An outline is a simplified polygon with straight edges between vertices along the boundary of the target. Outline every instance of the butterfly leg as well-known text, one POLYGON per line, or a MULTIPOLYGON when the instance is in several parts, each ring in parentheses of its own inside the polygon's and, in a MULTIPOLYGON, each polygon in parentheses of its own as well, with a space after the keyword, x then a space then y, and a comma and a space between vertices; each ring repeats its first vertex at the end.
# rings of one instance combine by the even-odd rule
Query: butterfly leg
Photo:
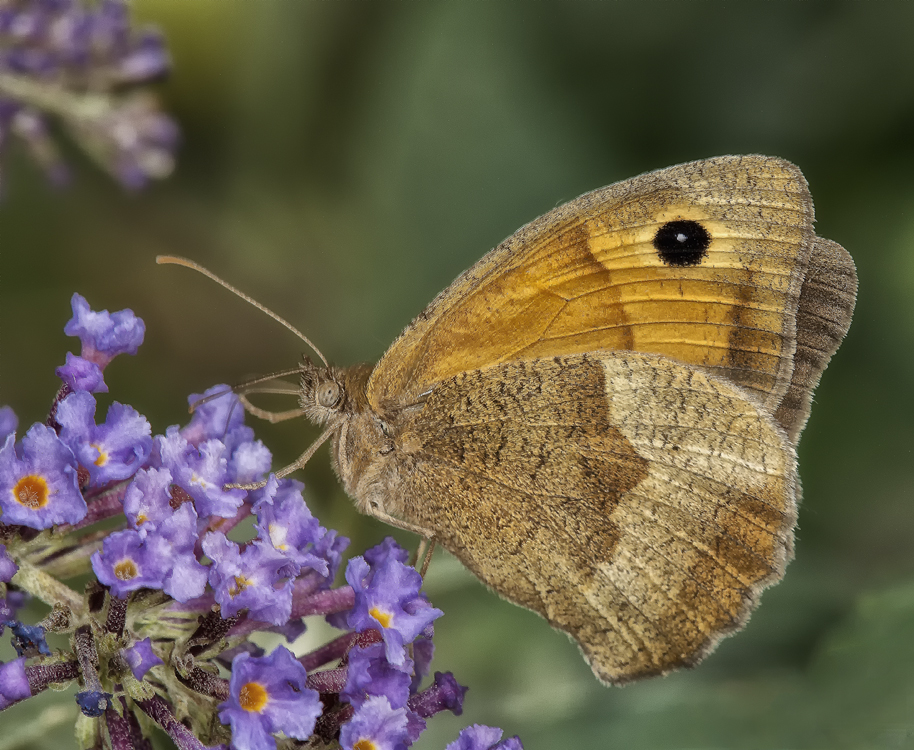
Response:
POLYGON ((302 416, 304 414, 304 410, 300 408, 277 412, 262 409, 253 405, 245 394, 239 394, 239 399, 247 412, 258 418, 263 419, 272 423, 275 423, 302 416))
POLYGON ((411 565, 416 568, 421 558, 421 567, 417 568, 424 579, 431 561, 436 545, 436 539, 433 537, 424 537, 421 541, 417 549, 411 564, 411 565))
POLYGON ((391 515, 383 511, 376 507, 372 507, 366 513, 376 519, 391 526, 413 533, 421 537, 426 541, 432 541, 433 537, 428 537, 428 527, 413 524, 391 515))

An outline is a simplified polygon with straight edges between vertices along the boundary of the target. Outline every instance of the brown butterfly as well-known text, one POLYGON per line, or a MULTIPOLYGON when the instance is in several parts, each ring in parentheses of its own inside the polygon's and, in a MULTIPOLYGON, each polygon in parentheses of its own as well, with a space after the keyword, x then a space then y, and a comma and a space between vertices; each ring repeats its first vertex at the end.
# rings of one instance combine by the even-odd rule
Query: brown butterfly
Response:
POLYGON ((249 411, 274 420, 302 414, 327 428, 321 438, 280 476, 302 466, 322 441, 331 437, 333 466, 360 511, 439 542, 501 596, 536 612, 573 637, 601 681, 620 683, 697 663, 724 636, 743 626, 764 588, 780 579, 792 552, 798 495, 794 448, 808 416, 812 391, 849 327, 856 295, 855 265, 843 247, 814 235, 812 198, 799 168, 779 158, 726 156, 670 167, 583 195, 522 227, 444 290, 404 331, 376 366, 331 367, 306 360, 296 370, 301 408, 277 414, 254 408, 243 394, 257 391, 255 382, 240 390, 249 411))

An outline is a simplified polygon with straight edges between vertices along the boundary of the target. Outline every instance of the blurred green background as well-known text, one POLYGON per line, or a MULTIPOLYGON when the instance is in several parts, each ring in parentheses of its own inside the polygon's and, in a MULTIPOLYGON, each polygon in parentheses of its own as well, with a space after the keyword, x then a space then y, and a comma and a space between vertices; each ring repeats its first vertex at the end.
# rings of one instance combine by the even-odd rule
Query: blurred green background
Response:
MULTIPOLYGON (((745 629, 694 670, 617 689, 599 685, 571 642, 536 617, 498 599, 443 553, 436 556, 426 583, 430 597, 446 613, 436 626, 436 666, 470 686, 463 717, 438 716, 416 747, 443 748, 467 722, 489 723, 521 736, 526 748, 914 748, 914 464, 911 453, 914 317, 914 2, 366 2, 298 0, 135 0, 135 14, 166 32, 176 66, 160 93, 185 133, 175 175, 142 194, 127 194, 78 154, 68 154, 78 173, 72 189, 55 193, 18 148, 5 160, 6 195, 0 207, 0 402, 14 406, 24 426, 43 418, 57 386, 54 369, 77 343, 62 334, 72 292, 80 291, 96 309, 132 307, 147 323, 147 339, 137 358, 122 357, 105 373, 112 397, 148 414, 156 432, 185 419, 187 393, 295 365, 302 347, 292 335, 210 282, 188 271, 153 264, 159 252, 197 260, 297 324, 338 364, 376 360, 406 323, 458 274, 520 225, 582 192, 662 166, 726 153, 767 153, 801 165, 817 201, 818 233, 846 246, 859 265, 860 297, 851 333, 824 377, 799 451, 804 490, 795 561, 745 629)), ((309 502, 324 524, 341 528, 357 551, 380 540, 389 530, 355 513, 331 474, 325 448, 305 471, 309 502)), ((294 422, 257 430, 281 465, 294 458, 317 432, 294 422)), ((2 723, 34 719, 29 702, 3 715, 2 723)), ((56 735, 71 743, 71 724, 56 735)))

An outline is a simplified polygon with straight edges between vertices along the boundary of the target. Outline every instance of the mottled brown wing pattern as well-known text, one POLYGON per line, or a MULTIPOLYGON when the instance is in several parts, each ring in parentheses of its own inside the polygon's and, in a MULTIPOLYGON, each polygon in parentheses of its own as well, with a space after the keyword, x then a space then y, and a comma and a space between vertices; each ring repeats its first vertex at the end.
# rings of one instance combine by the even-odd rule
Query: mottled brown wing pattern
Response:
POLYGON ((437 385, 422 409, 398 425, 397 451, 399 485, 389 495, 403 505, 396 513, 428 527, 439 541, 499 594, 535 611, 576 639, 601 680, 618 683, 696 662, 720 637, 742 625, 763 587, 779 579, 791 554, 795 507, 795 469, 792 448, 764 411, 732 384, 663 358, 626 353, 602 353, 514 362, 456 375, 437 385))
POLYGON ((844 248, 832 241, 817 238, 803 282, 797 314, 797 338, 793 372, 790 385, 775 413, 775 418, 786 430, 791 441, 796 444, 808 418, 813 392, 825 368, 849 329, 856 300, 857 278, 853 260, 844 248))

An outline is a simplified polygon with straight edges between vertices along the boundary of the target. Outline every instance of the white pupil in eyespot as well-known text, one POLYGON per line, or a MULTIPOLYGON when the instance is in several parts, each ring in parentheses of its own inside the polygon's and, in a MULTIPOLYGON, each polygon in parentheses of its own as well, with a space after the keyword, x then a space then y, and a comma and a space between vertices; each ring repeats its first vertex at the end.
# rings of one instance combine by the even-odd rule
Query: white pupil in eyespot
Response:
POLYGON ((688 238, 686 234, 685 234, 681 232, 676 235, 676 239, 679 243, 683 243, 687 241, 688 238))

